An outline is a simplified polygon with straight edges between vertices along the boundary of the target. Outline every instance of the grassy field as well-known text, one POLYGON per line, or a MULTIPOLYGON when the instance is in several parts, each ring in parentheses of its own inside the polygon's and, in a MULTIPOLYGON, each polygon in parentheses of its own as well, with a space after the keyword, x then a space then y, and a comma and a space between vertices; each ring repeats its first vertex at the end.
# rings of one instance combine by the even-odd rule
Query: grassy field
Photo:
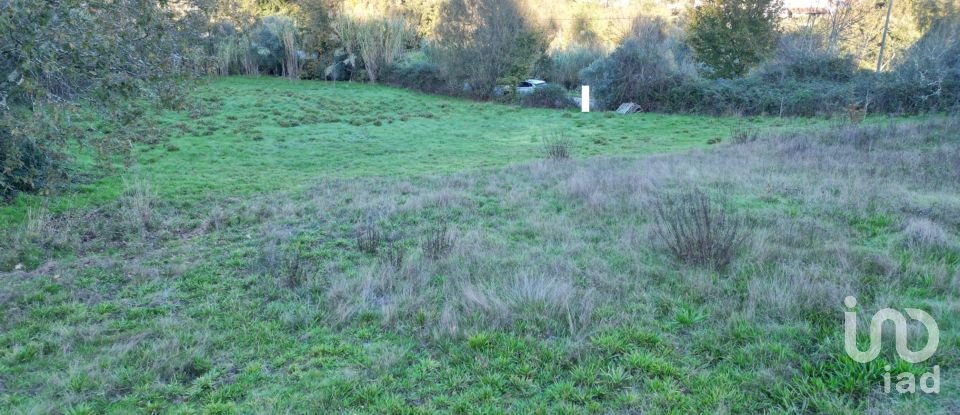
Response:
MULTIPOLYGON (((956 413, 960 406, 957 389, 960 301, 960 146, 957 119, 943 118, 852 127, 798 120, 713 118, 645 114, 628 117, 528 109, 439 98, 365 85, 300 83, 263 79, 226 79, 201 87, 192 112, 162 114, 162 126, 173 133, 159 145, 138 149, 138 162, 122 179, 108 176, 86 187, 86 194, 55 197, 47 209, 30 197, 2 210, 11 223, 0 263, 0 413, 956 413), (857 364, 843 352, 843 298, 856 295, 863 350, 870 314, 883 307, 924 309, 940 324, 940 347, 931 360, 914 364, 899 361, 890 338, 877 361, 857 364), (676 256, 656 231, 683 213, 669 202, 685 195, 703 195, 740 235, 727 265, 692 264, 689 257, 676 256), (940 366, 942 391, 937 395, 884 393, 885 365, 918 376, 940 366), (543 139, 562 133, 570 142, 571 159, 546 158, 543 139), (763 130, 759 137, 745 136, 744 124, 763 130)), ((922 328, 910 326, 912 351, 925 344, 922 328)))
MULTIPOLYGON (((544 139, 560 136, 571 141, 579 156, 604 155, 634 155, 705 147, 711 139, 727 139, 737 127, 775 129, 817 124, 810 120, 763 118, 736 119, 695 116, 646 114, 626 118, 607 113, 586 114, 480 103, 354 83, 290 82, 282 79, 260 78, 228 78, 214 81, 196 91, 187 111, 161 113, 151 126, 162 145, 138 146, 135 165, 122 173, 129 180, 148 179, 159 196, 190 204, 216 198, 300 189, 320 178, 348 178, 378 176, 405 177, 456 172, 502 166, 540 157, 544 139)), ((0 207, 0 223, 22 223, 26 209, 46 202, 53 211, 87 207, 116 199, 123 188, 123 178, 113 175, 79 187, 79 192, 62 196, 53 201, 22 198, 10 206, 0 207)))

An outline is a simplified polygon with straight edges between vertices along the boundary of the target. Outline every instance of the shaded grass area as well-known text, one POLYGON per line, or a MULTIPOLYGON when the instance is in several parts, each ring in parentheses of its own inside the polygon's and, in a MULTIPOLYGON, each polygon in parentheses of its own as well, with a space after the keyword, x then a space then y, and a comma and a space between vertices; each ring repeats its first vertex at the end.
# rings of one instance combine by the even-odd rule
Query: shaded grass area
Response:
MULTIPOLYGON (((10 248, 32 251, 34 270, 2 273, 0 340, 0 411, 212 413, 286 412, 401 413, 759 413, 950 413, 957 407, 958 319, 960 284, 960 164, 954 119, 936 119, 920 124, 832 128, 809 133, 786 133, 706 150, 635 158, 545 159, 508 167, 434 176, 321 179, 294 190, 250 197, 226 197, 185 211, 148 182, 127 182, 119 200, 101 210, 63 214, 35 213, 10 248), (749 236, 723 271, 687 265, 654 237, 656 200, 696 188, 717 200, 716 207, 749 221, 749 236), (863 327, 876 309, 915 307, 929 311, 940 324, 941 348, 930 361, 912 365, 899 361, 889 343, 880 359, 866 365, 853 362, 843 352, 843 297, 855 294, 863 327), (899 372, 923 373, 938 364, 944 374, 940 396, 898 396, 881 393, 883 368, 888 362, 899 372), (64 260, 49 260, 56 251, 73 253, 64 260)), ((925 341, 919 334, 910 338, 913 351, 925 341)))
MULTIPOLYGON (((136 165, 121 173, 130 180, 148 179, 161 197, 177 201, 186 208, 212 198, 298 189, 318 178, 346 178, 376 176, 406 177, 501 166, 539 157, 543 138, 561 133, 571 141, 573 152, 580 157, 609 154, 631 155, 682 150, 729 138, 738 125, 745 123, 760 128, 793 128, 814 123, 810 120, 762 118, 738 119, 697 116, 644 114, 626 117, 605 113, 582 114, 568 111, 530 109, 432 96, 393 88, 348 83, 292 82, 280 78, 236 78, 214 79, 194 92, 188 111, 165 112, 149 125, 159 133, 160 145, 139 145, 135 151, 136 165)), ((22 197, 12 205, 0 207, 0 223, 21 223, 27 207, 45 203, 56 211, 100 205, 116 199, 121 191, 121 180, 112 175, 93 183, 83 184, 52 200, 22 197)))

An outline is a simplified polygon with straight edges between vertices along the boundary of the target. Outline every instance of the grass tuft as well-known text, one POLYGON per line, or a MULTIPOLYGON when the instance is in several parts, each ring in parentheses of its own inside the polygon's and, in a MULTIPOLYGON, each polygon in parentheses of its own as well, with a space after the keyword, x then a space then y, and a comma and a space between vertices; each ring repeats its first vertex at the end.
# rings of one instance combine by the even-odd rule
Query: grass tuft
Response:
POLYGON ((566 160, 571 158, 571 153, 572 141, 566 137, 563 133, 557 133, 543 138, 543 147, 545 156, 553 160, 566 160))

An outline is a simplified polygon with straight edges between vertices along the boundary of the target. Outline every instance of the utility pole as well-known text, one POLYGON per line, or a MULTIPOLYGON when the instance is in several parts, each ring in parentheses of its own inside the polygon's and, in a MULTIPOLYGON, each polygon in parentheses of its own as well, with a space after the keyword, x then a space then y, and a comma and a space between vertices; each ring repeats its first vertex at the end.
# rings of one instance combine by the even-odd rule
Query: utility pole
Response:
POLYGON ((893 0, 886 0, 887 4, 887 9, 886 20, 884 26, 879 54, 876 71, 880 72, 882 68, 883 59, 886 42, 892 10, 892 6, 893 0))

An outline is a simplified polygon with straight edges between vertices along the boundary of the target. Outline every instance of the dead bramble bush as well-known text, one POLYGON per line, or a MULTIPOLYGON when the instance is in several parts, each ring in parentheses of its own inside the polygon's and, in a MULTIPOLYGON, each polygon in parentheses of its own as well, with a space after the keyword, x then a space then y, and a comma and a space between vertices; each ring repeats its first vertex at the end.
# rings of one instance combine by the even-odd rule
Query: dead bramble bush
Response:
POLYGON ((653 234, 677 260, 697 266, 708 267, 718 271, 725 269, 733 260, 737 252, 744 243, 749 230, 743 218, 729 214, 721 208, 722 204, 716 203, 701 190, 693 190, 674 195, 663 194, 654 199, 649 206, 653 224, 653 234))
POLYGON ((426 236, 423 241, 422 247, 424 255, 428 258, 434 260, 440 259, 452 251, 455 241, 453 234, 449 231, 447 223, 443 221, 432 227, 426 236))
POLYGON ((384 238, 380 231, 374 224, 370 223, 365 225, 359 226, 355 231, 356 244, 358 251, 369 254, 376 254, 379 250, 384 238))

